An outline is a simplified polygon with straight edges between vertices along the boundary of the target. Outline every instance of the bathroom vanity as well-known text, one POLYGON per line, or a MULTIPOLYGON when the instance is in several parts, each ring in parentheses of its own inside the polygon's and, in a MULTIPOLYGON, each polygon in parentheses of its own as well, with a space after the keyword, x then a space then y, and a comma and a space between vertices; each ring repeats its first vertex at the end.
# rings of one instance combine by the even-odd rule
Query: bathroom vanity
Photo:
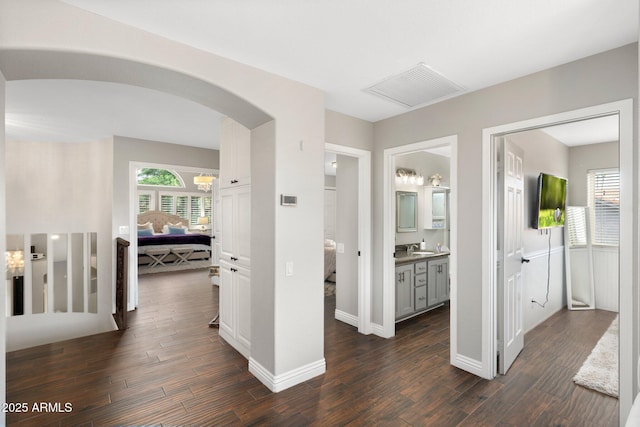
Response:
POLYGON ((396 277, 395 281, 396 291, 396 303, 395 316, 396 322, 407 319, 440 306, 449 300, 449 252, 438 253, 431 251, 417 251, 412 253, 402 252, 396 252, 396 277))

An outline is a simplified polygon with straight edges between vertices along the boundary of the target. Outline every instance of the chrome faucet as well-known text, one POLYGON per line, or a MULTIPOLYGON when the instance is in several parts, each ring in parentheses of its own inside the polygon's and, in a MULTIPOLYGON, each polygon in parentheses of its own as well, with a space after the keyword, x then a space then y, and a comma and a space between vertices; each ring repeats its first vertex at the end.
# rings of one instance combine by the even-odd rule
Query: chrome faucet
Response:
POLYGON ((417 244, 409 244, 411 245, 407 245, 407 254, 410 255, 414 252, 414 250, 419 248, 419 245, 417 244))

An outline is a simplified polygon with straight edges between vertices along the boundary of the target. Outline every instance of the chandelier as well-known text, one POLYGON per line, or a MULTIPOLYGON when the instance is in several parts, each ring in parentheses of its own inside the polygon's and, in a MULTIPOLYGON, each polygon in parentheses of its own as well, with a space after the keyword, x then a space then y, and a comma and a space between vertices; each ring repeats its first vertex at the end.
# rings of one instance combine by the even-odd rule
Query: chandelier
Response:
POLYGON ((204 191, 207 192, 211 191, 212 184, 215 178, 214 176, 210 175, 206 175, 200 174, 199 176, 195 176, 193 180, 194 184, 197 185, 198 190, 204 191))

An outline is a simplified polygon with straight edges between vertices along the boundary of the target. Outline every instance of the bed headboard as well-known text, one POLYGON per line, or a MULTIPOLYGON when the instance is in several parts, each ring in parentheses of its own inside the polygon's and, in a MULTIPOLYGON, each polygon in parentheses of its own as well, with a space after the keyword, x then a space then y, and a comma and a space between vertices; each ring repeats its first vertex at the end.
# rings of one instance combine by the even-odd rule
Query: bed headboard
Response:
POLYGON ((161 233, 163 226, 169 223, 176 224, 181 222, 183 226, 189 227, 190 223, 188 219, 183 218, 176 215, 169 214, 159 211, 148 211, 138 215, 137 222, 139 224, 144 224, 151 221, 155 233, 161 233))

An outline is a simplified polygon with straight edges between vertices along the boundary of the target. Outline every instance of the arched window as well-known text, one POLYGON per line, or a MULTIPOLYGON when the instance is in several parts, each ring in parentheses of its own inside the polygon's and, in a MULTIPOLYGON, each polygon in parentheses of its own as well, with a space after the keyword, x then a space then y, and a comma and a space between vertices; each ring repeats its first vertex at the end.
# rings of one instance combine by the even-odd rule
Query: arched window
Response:
POLYGON ((143 168, 137 171, 137 181, 138 185, 160 186, 165 187, 175 187, 184 188, 185 186, 184 182, 180 175, 176 172, 167 169, 143 168))

